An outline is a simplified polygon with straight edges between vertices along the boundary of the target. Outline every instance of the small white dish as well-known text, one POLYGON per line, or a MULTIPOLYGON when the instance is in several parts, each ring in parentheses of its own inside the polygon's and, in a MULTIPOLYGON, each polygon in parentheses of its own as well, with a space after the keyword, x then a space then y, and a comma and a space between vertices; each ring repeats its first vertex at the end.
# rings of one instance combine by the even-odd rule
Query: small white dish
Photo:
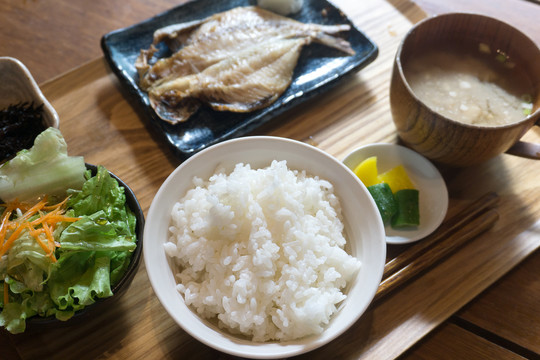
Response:
POLYGON ((433 164, 423 156, 412 150, 403 146, 386 143, 379 143, 362 146, 354 150, 344 158, 343 163, 352 170, 363 160, 376 155, 379 174, 399 165, 403 165, 408 175, 419 191, 420 225, 416 228, 398 230, 393 228, 389 225, 385 226, 386 242, 390 244, 405 244, 419 240, 427 236, 439 227, 446 215, 448 207, 448 191, 441 174, 433 164))
POLYGON ((28 69, 22 62, 17 59, 10 57, 0 57, 0 109, 4 109, 11 105, 33 102, 37 106, 43 104, 43 117, 46 125, 50 127, 59 128, 59 119, 58 114, 43 94, 41 90, 28 69))

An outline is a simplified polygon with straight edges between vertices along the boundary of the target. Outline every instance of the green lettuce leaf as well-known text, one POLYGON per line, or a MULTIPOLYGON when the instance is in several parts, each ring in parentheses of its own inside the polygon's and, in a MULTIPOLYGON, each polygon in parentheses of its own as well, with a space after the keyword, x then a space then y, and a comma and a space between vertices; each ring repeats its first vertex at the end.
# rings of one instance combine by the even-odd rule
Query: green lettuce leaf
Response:
POLYGON ((23 282, 17 281, 10 277, 6 277, 4 282, 7 282, 11 293, 9 297, 9 304, 3 304, 3 285, 2 288, 2 306, 3 310, 0 314, 0 326, 4 326, 7 330, 14 334, 24 332, 26 326, 25 319, 35 315, 46 316, 52 316, 55 312, 55 308, 47 292, 42 291, 38 292, 33 291, 26 286, 23 282))
POLYGON ((51 262, 44 251, 26 229, 13 245, 7 254, 6 265, 8 273, 23 281, 26 287, 34 291, 41 291, 43 284, 49 273, 51 262))
POLYGON ((53 301, 57 306, 59 310, 79 310, 94 303, 97 298, 104 298, 112 296, 112 291, 110 285, 110 259, 108 255, 101 252, 87 252, 71 252, 67 253, 60 258, 55 268, 52 272, 48 284, 50 291, 50 295, 53 301))
POLYGON ((112 287, 125 273, 130 262, 132 252, 136 247, 135 216, 126 205, 125 191, 103 166, 98 166, 96 175, 92 178, 88 171, 86 175, 87 180, 80 191, 72 191, 68 206, 76 217, 82 217, 79 221, 69 224, 59 237, 59 260, 51 274, 48 283, 51 293, 51 297, 59 310, 64 311, 72 309, 76 311, 95 302, 99 298, 112 296, 112 287))
POLYGON ((0 326, 4 327, 13 334, 21 333, 25 331, 26 327, 26 318, 35 315, 33 314, 28 314, 25 310, 25 306, 21 303, 15 302, 11 302, 2 307, 4 308, 0 314, 0 326))
POLYGON ((111 223, 103 210, 100 210, 95 213, 88 216, 83 216, 80 220, 69 225, 62 233, 59 240, 61 245, 60 252, 69 251, 101 251, 112 250, 117 251, 134 250, 136 246, 133 237, 120 234, 116 231, 118 227, 116 223, 111 223))
POLYGON ((110 255, 111 261, 111 275, 110 273, 111 281, 111 286, 116 285, 126 272, 129 265, 131 261, 132 253, 131 251, 116 251, 110 255))
POLYGON ((68 203, 68 207, 72 208, 75 216, 92 215, 103 210, 107 222, 113 226, 116 233, 120 236, 124 236, 134 243, 136 236, 135 232, 136 218, 129 208, 126 203, 126 198, 124 190, 103 166, 98 166, 96 175, 90 178, 89 171, 86 175, 88 179, 84 184, 82 190, 78 191, 71 191, 72 196, 68 203))

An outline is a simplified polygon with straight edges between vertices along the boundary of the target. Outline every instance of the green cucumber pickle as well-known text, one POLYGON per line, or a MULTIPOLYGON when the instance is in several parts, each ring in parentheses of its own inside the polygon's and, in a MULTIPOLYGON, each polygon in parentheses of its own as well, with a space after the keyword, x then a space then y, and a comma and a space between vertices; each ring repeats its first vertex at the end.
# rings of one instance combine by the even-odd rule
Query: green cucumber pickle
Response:
POLYGON ((391 220, 391 226, 395 228, 412 227, 418 226, 420 222, 419 207, 419 191, 415 189, 404 189, 396 192, 394 195, 397 206, 397 211, 391 220))
POLYGON ((398 210, 398 206, 395 199, 390 187, 387 183, 381 183, 372 185, 367 188, 374 200, 378 208, 384 224, 389 223, 398 210))

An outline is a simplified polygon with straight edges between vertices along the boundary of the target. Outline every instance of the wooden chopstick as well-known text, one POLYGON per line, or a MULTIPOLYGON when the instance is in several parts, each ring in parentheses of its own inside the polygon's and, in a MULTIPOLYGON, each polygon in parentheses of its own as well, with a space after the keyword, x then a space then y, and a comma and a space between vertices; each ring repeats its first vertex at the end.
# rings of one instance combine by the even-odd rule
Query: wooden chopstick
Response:
POLYGON ((445 222, 433 233, 429 236, 405 250, 395 258, 386 263, 383 274, 383 279, 387 278, 395 272, 408 264, 428 249, 449 236, 449 235, 458 230, 486 210, 496 205, 499 199, 498 195, 494 192, 488 192, 470 204, 463 210, 445 222))
POLYGON ((493 210, 485 211, 496 205, 499 199, 498 195, 490 191, 469 205, 459 213, 441 225, 432 235, 412 246, 390 261, 385 266, 382 282, 376 294, 375 299, 379 299, 397 287, 434 264, 471 239, 490 228, 498 219, 498 214, 493 210))
POLYGON ((474 218, 466 224, 462 226, 453 233, 440 241, 437 245, 432 247, 414 259, 408 264, 381 282, 373 301, 378 300, 412 278, 433 265, 456 250, 470 240, 492 227, 499 218, 498 214, 495 210, 491 209, 474 218))

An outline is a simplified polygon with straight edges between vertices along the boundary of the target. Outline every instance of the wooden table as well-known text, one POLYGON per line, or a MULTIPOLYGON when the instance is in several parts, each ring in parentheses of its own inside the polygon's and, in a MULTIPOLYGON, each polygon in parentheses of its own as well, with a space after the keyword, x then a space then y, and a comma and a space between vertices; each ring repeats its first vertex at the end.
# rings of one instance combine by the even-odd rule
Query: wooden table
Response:
MULTIPOLYGON (((498 192, 501 198, 498 208, 500 219, 494 227, 424 274, 373 306, 349 331, 322 348, 299 357, 307 359, 341 358, 345 359, 428 358, 515 358, 540 356, 540 315, 538 311, 540 260, 537 249, 540 245, 540 165, 535 161, 502 155, 479 166, 451 171, 441 168, 450 193, 449 217, 489 190, 498 192)), ((11 0, 1 0, 0 54, 18 57, 29 67, 60 116, 60 128, 66 139, 70 155, 84 155, 87 162, 104 165, 128 183, 135 192, 145 212, 162 182, 180 162, 152 131, 146 119, 138 113, 101 56, 98 39, 106 32, 135 23, 176 5, 173 0, 112 2, 100 0, 90 2, 50 0, 42 2, 11 0)), ((406 0, 369 0, 357 1, 335 0, 336 4, 380 47, 379 56, 373 63, 329 92, 282 116, 275 127, 254 132, 314 142, 322 149, 341 159, 355 147, 368 143, 397 141, 389 109, 388 92, 391 65, 399 41, 412 25, 427 15, 418 5, 406 0)), ((229 358, 193 339, 170 319, 151 290, 145 269, 142 263, 133 283, 116 307, 107 310, 82 325, 65 327, 45 332, 31 331, 15 336, 0 331, 1 359, 88 359, 229 358)), ((523 0, 498 1, 496 6, 486 6, 490 1, 469 2, 457 0, 440 4, 434 0, 417 0, 430 13, 458 10, 478 10, 514 23, 539 43, 540 6, 523 0)), ((540 142, 540 131, 536 128, 525 135, 526 140, 540 142)))

